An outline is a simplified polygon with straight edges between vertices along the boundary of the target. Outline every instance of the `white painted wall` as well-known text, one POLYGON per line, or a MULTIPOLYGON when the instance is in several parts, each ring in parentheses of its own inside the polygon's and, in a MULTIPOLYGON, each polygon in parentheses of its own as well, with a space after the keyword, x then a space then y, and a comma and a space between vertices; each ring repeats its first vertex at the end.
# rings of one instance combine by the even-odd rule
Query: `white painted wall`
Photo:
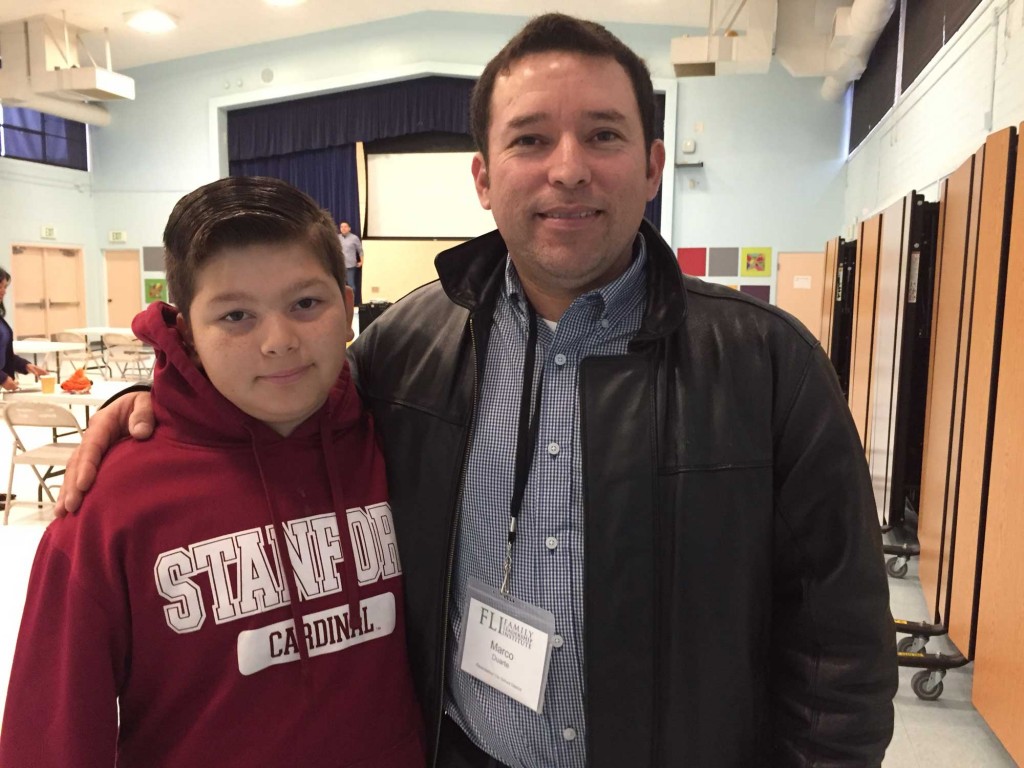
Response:
POLYGON ((988 133, 1024 121, 1024 0, 985 0, 906 92, 849 159, 844 210, 844 236, 852 237, 856 223, 874 214, 915 188, 931 199, 937 199, 937 184, 983 144, 988 133))

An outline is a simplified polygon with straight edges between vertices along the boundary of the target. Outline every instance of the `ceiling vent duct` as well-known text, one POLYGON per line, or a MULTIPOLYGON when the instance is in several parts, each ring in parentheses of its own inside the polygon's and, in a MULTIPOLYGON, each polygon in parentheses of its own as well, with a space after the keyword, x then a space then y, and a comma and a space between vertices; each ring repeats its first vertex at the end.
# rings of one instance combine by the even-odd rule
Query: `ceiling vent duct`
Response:
POLYGON ((710 2, 708 34, 704 36, 685 36, 674 38, 671 42, 670 58, 677 77, 764 73, 768 71, 774 50, 778 11, 778 0, 734 0, 727 9, 720 24, 715 24, 715 2, 710 2))
POLYGON ((896 8, 896 0, 855 0, 850 8, 838 8, 835 14, 830 44, 826 56, 826 76, 821 92, 824 98, 834 101, 840 100, 851 82, 859 79, 865 70, 871 53, 877 41, 896 8))
POLYGON ((106 65, 98 67, 81 38, 82 30, 52 17, 38 16, 0 26, 0 55, 4 64, 0 70, 0 101, 14 106, 27 107, 50 114, 96 125, 109 125, 110 117, 106 109, 92 102, 135 98, 134 79, 113 71, 110 65, 109 42, 106 47, 106 65))

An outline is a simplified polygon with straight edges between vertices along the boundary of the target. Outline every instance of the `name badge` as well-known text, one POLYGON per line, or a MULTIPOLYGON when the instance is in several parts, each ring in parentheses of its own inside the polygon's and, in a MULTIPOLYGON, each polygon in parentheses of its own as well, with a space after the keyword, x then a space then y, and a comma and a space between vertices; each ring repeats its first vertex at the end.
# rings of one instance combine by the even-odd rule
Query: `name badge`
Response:
POLYGON ((506 597, 477 579, 471 579, 469 585, 469 602, 463 614, 461 670, 537 712, 542 713, 555 625, 554 614, 525 602, 506 597))

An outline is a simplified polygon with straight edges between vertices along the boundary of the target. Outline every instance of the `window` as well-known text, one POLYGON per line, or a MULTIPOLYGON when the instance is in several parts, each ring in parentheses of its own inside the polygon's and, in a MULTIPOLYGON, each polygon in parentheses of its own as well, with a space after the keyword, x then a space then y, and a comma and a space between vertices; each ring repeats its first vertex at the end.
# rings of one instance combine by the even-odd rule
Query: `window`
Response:
POLYGON ((88 170, 86 124, 50 115, 26 108, 3 106, 0 110, 0 156, 21 159, 80 170, 88 170))

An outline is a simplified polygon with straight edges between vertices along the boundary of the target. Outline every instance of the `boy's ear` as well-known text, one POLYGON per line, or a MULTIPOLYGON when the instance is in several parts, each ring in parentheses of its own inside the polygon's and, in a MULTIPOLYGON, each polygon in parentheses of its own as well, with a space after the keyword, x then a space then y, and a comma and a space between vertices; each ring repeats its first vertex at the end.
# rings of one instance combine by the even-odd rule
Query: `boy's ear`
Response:
POLYGON ((202 365, 194 346, 193 335, 190 327, 180 311, 176 317, 176 328, 183 341, 187 352, 191 360, 202 370, 202 365))
POLYGON ((346 314, 347 332, 346 341, 351 342, 355 336, 353 328, 354 308, 354 293, 351 286, 345 285, 343 291, 346 314))

